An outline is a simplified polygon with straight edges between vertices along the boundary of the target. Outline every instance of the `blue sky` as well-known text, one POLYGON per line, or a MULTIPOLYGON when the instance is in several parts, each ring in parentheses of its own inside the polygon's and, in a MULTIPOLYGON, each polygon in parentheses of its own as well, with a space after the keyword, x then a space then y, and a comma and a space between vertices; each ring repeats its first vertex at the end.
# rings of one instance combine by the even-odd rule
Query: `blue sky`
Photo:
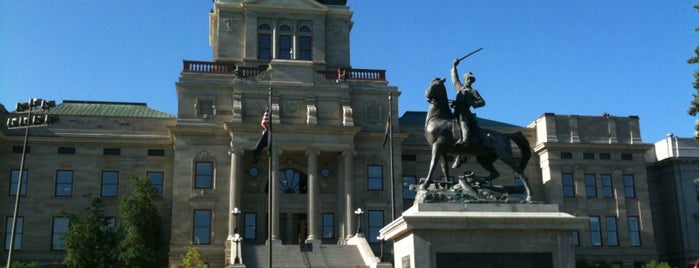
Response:
MULTIPOLYGON (((399 99, 400 114, 410 110, 426 110, 424 91, 432 77, 448 77, 453 59, 481 47, 485 49, 459 64, 461 72, 472 71, 478 79, 474 86, 487 101, 487 105, 476 110, 478 116, 525 127, 544 113, 591 115, 611 114, 615 116, 640 116, 643 142, 655 142, 671 132, 684 137, 692 136, 695 118, 686 115, 692 92, 692 74, 699 66, 685 63, 699 42, 699 34, 693 31, 699 24, 699 14, 692 7, 695 1, 683 0, 670 1, 652 0, 642 1, 620 0, 601 1, 507 0, 476 1, 464 0, 418 1, 387 1, 349 0, 353 16, 354 26, 351 33, 351 61, 354 68, 385 69, 390 84, 403 92, 399 99)), ((13 111, 15 103, 34 97, 57 100, 84 100, 146 102, 150 107, 176 114, 176 83, 184 60, 211 61, 212 53, 208 43, 208 13, 212 6, 211 0, 136 1, 99 1, 87 0, 53 1, 0 1, 0 102, 13 111)))

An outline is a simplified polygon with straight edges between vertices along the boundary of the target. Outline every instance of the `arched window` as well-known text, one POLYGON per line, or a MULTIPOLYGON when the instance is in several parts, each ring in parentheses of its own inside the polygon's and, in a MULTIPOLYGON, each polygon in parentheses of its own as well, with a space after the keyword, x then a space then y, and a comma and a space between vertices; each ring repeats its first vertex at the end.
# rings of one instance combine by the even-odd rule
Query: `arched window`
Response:
POLYGON ((307 26, 301 26, 299 29, 299 60, 312 60, 312 34, 311 29, 307 26))
POLYGON ((268 24, 264 23, 258 26, 258 59, 264 60, 268 60, 272 58, 272 50, 271 46, 272 42, 271 35, 271 28, 268 24))
POLYGON ((291 28, 287 25, 283 25, 279 27, 278 54, 278 58, 283 59, 291 59, 292 52, 292 35, 291 28))
POLYGON ((299 193, 303 194, 307 193, 307 176, 294 169, 285 169, 280 171, 279 176, 279 192, 286 194, 295 194, 299 193))

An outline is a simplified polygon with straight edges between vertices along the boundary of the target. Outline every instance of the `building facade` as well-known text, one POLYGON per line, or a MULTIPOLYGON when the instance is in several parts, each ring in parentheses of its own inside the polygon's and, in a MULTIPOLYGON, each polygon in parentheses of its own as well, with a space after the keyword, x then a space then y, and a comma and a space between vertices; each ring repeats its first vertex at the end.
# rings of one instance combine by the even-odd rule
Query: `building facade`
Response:
MULTIPOLYGON (((196 242, 210 267, 224 267, 239 257, 250 267, 262 266, 265 244, 288 246, 298 253, 299 244, 311 244, 315 253, 306 256, 344 257, 345 262, 371 266, 377 260, 355 248, 352 253, 331 253, 331 248, 357 244, 350 239, 358 233, 365 234, 357 247, 364 246, 378 256, 383 252, 378 230, 412 205, 415 193, 408 188, 426 174, 431 154, 423 136, 425 112, 408 112, 398 118, 399 90, 387 82, 384 70, 354 68, 350 63, 349 41, 353 14, 343 1, 215 0, 210 16, 210 42, 213 49, 213 61, 185 61, 176 88, 178 103, 177 116, 155 111, 140 103, 65 101, 49 112, 60 120, 49 127, 31 129, 18 221, 17 260, 62 260, 61 237, 69 222, 57 216, 59 211, 80 212, 86 203, 81 194, 99 195, 106 200, 106 213, 116 215, 118 197, 129 189, 128 176, 148 177, 159 192, 168 244, 170 265, 179 263, 186 246, 196 242), (260 122, 266 111, 271 116, 272 150, 264 150, 258 160, 253 153, 261 136, 260 122), (389 114, 393 136, 387 147, 382 146, 389 114), (233 241, 236 234, 243 238, 242 242, 233 241), (354 214, 360 207, 365 214, 354 214)), ((578 257, 593 262, 607 262, 619 267, 630 267, 657 258, 649 200, 647 161, 644 155, 652 146, 641 142, 639 117, 557 115, 547 113, 525 127, 479 118, 480 126, 503 132, 522 131, 528 138, 534 153, 526 171, 535 200, 559 205, 562 211, 589 219, 589 227, 571 235, 578 257)), ((0 134, 0 173, 7 179, 0 184, 1 204, 13 204, 18 179, 23 130, 10 130, 4 125, 0 134)), ((0 210, 7 251, 13 208, 3 205, 0 210)), ((495 163, 502 174, 494 184, 516 184, 520 180, 503 164, 495 163)), ((468 170, 486 172, 472 160, 452 172, 455 177, 468 170)), ((2 110, 3 121, 13 114, 2 110)), ((390 253, 390 242, 386 243, 385 253, 390 253)))

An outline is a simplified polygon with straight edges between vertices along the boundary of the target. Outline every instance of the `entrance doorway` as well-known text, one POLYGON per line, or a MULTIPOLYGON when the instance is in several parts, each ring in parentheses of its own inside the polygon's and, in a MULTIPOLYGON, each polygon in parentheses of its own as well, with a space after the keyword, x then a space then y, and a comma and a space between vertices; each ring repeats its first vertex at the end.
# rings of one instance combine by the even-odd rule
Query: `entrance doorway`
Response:
POLYGON ((307 217, 307 213, 280 213, 279 217, 280 231, 280 237, 282 241, 282 244, 300 244, 304 242, 308 234, 307 217))

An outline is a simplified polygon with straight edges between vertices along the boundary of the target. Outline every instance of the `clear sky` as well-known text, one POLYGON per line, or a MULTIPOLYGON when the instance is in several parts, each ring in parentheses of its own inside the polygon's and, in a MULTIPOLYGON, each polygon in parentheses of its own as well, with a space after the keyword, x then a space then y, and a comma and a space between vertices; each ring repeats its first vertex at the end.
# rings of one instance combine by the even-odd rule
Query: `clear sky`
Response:
MULTIPOLYGON (((643 141, 650 143, 662 139, 668 132, 683 137, 692 137, 695 118, 685 114, 694 91, 692 74, 699 66, 685 63, 699 43, 699 34, 693 31, 699 24, 699 13, 691 7, 697 2, 686 0, 608 0, 525 0, 489 0, 391 1, 349 0, 354 23, 351 33, 351 63, 354 68, 385 69, 390 84, 402 92, 399 101, 400 113, 427 110, 423 93, 432 77, 448 77, 452 61, 480 47, 485 49, 460 63, 460 72, 471 71, 478 77, 474 86, 487 101, 487 105, 476 110, 478 116, 525 127, 544 113, 588 115, 640 116, 643 141)), ((57 100, 78 100, 146 102, 150 107, 173 114, 177 113, 175 84, 182 69, 182 60, 212 61, 212 53, 208 43, 208 14, 212 6, 212 0, 106 1, 82 0, 59 1, 0 1, 0 102, 13 111, 15 104, 34 97, 57 100)))

